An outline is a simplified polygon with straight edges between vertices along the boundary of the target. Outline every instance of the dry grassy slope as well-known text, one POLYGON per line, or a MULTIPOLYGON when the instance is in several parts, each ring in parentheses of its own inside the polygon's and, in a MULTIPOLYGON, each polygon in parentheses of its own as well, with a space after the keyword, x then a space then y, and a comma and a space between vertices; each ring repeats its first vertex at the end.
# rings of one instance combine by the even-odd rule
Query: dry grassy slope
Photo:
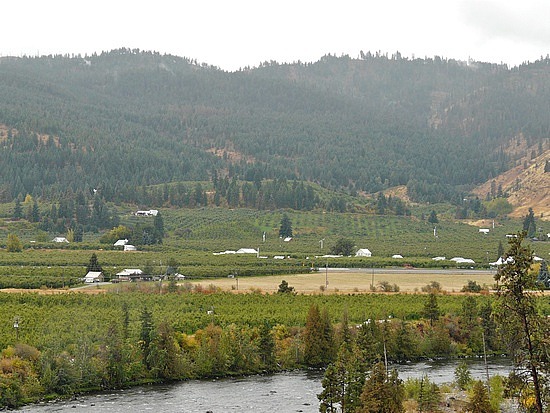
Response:
MULTIPOLYGON (((514 211, 509 215, 513 217, 522 217, 527 214, 529 208, 533 208, 537 218, 541 217, 545 220, 550 220, 550 173, 544 173, 545 162, 550 159, 550 149, 532 160, 528 160, 528 154, 517 166, 495 178, 496 188, 501 185, 504 192, 509 194, 508 200, 514 207, 514 211), (523 166, 527 162, 527 167, 523 166)), ((486 195, 491 192, 491 180, 481 185, 474 191, 480 198, 485 199, 486 195)), ((530 154, 532 150, 528 149, 525 153, 530 154)))

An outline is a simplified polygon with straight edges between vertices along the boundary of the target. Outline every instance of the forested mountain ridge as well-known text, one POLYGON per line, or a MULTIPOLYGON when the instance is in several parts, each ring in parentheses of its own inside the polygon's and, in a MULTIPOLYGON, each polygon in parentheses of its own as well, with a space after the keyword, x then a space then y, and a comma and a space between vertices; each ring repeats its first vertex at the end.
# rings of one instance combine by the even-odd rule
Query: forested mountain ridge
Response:
POLYGON ((362 53, 360 58, 326 56, 315 63, 280 64, 272 62, 230 73, 183 58, 136 50, 122 49, 91 56, 58 56, 0 59, 0 142, 0 199, 5 202, 28 193, 55 199, 68 190, 75 192, 100 188, 106 200, 136 199, 135 187, 174 182, 212 180, 213 176, 257 183, 269 178, 315 182, 332 189, 371 193, 406 184, 410 199, 422 202, 452 201, 459 204, 471 188, 513 167, 520 156, 505 150, 517 135, 546 151, 550 134, 550 58, 510 69, 502 65, 461 62, 443 59, 407 59, 362 53))

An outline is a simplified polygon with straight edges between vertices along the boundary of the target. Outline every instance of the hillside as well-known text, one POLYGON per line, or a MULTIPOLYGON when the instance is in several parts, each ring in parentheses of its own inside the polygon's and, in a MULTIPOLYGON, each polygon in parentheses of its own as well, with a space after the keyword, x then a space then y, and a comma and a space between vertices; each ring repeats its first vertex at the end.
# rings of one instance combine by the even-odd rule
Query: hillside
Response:
POLYGON ((365 54, 360 58, 326 56, 313 64, 278 64, 274 62, 230 73, 180 57, 127 49, 120 49, 93 56, 49 56, 0 59, 0 203, 30 194, 47 199, 58 199, 74 193, 98 190, 106 201, 148 203, 137 188, 153 185, 229 178, 259 184, 266 180, 281 179, 315 183, 340 192, 373 194, 397 186, 405 187, 412 202, 461 202, 474 187, 511 169, 526 154, 507 151, 509 142, 520 135, 529 145, 549 149, 550 60, 546 59, 512 68, 497 64, 465 62, 438 58, 409 60, 396 56, 365 54))
MULTIPOLYGON (((529 208, 533 209, 537 217, 546 220, 550 220, 550 173, 544 171, 546 163, 550 161, 550 150, 546 150, 545 152, 536 157, 526 156, 518 161, 518 165, 478 187, 474 192, 483 199, 491 192, 491 187, 500 187, 507 196, 508 202, 513 205, 514 210, 509 216, 518 218, 525 217, 528 213, 529 208)), ((526 153, 536 153, 535 148, 524 148, 526 153)))

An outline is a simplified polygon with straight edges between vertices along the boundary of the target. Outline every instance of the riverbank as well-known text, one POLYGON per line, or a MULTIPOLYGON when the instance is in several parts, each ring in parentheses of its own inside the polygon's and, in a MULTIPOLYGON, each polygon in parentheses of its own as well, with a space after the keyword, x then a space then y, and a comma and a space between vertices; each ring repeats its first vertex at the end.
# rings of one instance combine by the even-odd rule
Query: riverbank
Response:
MULTIPOLYGON (((319 403, 317 396, 322 390, 321 382, 324 372, 317 370, 296 370, 288 372, 206 380, 195 380, 142 386, 85 395, 74 399, 54 402, 44 402, 23 407, 19 411, 28 413, 79 412, 104 411, 112 413, 121 413, 152 410, 156 413, 174 413, 184 411, 188 413, 203 413, 209 410, 215 413, 238 412, 273 413, 272 411, 314 413, 319 412, 319 403)), ((440 381, 452 382, 457 360, 449 361, 438 360, 398 365, 400 377, 405 380, 417 377, 429 369, 428 379, 446 390, 451 388, 440 381)), ((457 412, 457 408, 468 400, 467 392, 442 392, 441 411, 448 413, 457 412)), ((496 358, 489 361, 491 375, 507 375, 510 367, 509 363, 502 359, 496 358)), ((485 367, 481 359, 467 359, 473 378, 478 379, 485 375, 485 367)), ((507 407, 511 404, 507 402, 503 406, 506 413, 515 412, 507 407)), ((407 413, 412 413, 417 410, 408 410, 407 413)))

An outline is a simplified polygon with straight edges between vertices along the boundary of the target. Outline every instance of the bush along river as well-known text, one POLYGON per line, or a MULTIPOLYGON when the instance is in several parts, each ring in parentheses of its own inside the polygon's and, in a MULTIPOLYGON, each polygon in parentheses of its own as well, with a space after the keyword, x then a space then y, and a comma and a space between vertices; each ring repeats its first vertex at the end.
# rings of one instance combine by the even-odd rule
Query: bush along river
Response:
MULTIPOLYGON (((321 381, 324 374, 320 371, 293 371, 282 373, 205 381, 195 380, 164 385, 139 386, 128 389, 87 395, 73 400, 42 403, 23 407, 19 411, 32 413, 47 412, 121 412, 192 413, 253 412, 257 413, 288 412, 304 412, 311 413, 320 411, 317 396, 322 390, 321 381)), ((454 381, 454 372, 458 363, 455 359, 443 361, 429 361, 391 366, 397 368, 400 379, 416 378, 421 379, 425 374, 435 384, 450 383, 454 381)), ((512 368, 509 359, 493 358, 488 361, 488 371, 490 376, 498 375, 507 376, 512 368)), ((465 359, 473 379, 486 380, 486 369, 482 359, 465 359)))

